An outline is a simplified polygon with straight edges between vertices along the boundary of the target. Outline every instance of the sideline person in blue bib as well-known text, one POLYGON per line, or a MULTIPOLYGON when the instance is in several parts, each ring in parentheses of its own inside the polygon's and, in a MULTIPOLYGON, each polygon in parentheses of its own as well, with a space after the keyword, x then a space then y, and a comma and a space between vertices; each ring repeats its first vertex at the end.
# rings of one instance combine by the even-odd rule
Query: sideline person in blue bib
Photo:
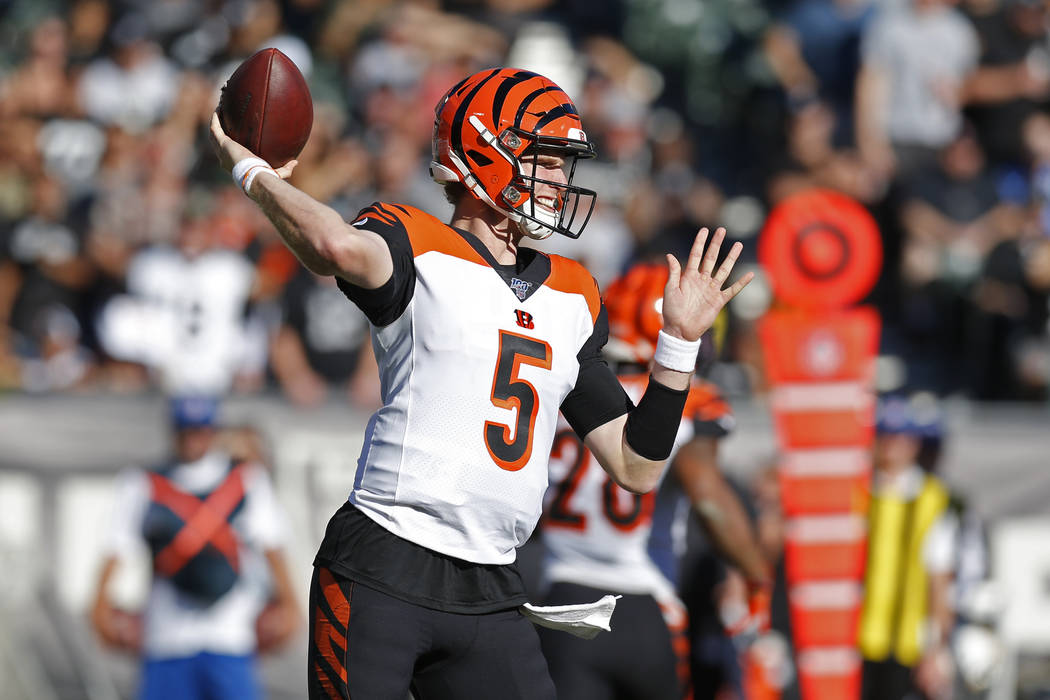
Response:
POLYGON ((233 697, 251 699, 262 697, 256 670, 257 648, 278 646, 295 632, 300 619, 282 551, 284 522, 264 466, 236 459, 219 446, 217 424, 218 403, 211 397, 177 397, 169 403, 175 445, 171 458, 150 469, 127 469, 119 475, 111 522, 92 615, 93 626, 106 646, 139 653, 143 660, 138 698, 152 700, 233 697), (128 613, 114 605, 108 588, 121 563, 143 549, 148 552, 154 574, 142 613, 128 613), (265 608, 267 625, 257 625, 265 608))

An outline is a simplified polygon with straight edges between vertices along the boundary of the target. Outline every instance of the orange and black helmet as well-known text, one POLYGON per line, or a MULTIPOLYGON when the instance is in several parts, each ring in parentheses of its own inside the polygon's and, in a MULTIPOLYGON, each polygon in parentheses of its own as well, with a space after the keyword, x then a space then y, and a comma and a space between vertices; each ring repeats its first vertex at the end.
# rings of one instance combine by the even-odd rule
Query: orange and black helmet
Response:
POLYGON ((653 263, 641 263, 633 266, 622 276, 609 285, 603 297, 608 316, 610 337, 605 350, 611 359, 622 362, 648 363, 653 355, 658 334, 663 325, 662 306, 665 287, 669 276, 667 266, 653 263))
POLYGON ((524 234, 541 240, 556 232, 575 238, 579 236, 590 217, 596 197, 596 192, 572 184, 577 159, 595 156, 593 145, 588 141, 575 106, 567 94, 546 77, 524 70, 505 68, 486 70, 470 76, 451 88, 436 105, 430 174, 439 183, 460 182, 477 197, 519 224, 524 234), (567 182, 537 179, 534 160, 530 166, 520 159, 534 153, 550 153, 566 158, 567 182), (534 188, 539 182, 557 190, 557 211, 538 205, 534 188))
MULTIPOLYGON (((663 326, 662 306, 665 289, 669 276, 667 263, 644 262, 633 265, 623 275, 612 282, 605 291, 604 300, 609 322, 609 339, 604 350, 609 359, 618 362, 646 364, 652 359, 659 333, 663 326)), ((726 317, 722 312, 716 320, 713 328, 705 333, 698 360, 700 370, 715 359, 726 329, 726 317)))

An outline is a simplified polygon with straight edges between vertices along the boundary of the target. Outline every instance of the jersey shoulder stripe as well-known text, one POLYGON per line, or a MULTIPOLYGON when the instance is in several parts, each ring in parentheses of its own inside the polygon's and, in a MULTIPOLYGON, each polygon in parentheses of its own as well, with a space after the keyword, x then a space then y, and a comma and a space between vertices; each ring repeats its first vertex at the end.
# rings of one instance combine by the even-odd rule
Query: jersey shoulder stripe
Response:
POLYGON ((601 307, 601 300, 597 284, 591 275, 580 263, 565 257, 553 254, 547 255, 551 263, 551 272, 545 285, 557 291, 583 296, 587 304, 592 320, 597 321, 601 307))
POLYGON ((481 265, 488 264, 465 239, 449 226, 436 217, 412 206, 377 202, 363 212, 358 216, 378 220, 393 226, 393 221, 406 231, 412 249, 413 257, 418 257, 428 252, 437 252, 456 257, 481 265))

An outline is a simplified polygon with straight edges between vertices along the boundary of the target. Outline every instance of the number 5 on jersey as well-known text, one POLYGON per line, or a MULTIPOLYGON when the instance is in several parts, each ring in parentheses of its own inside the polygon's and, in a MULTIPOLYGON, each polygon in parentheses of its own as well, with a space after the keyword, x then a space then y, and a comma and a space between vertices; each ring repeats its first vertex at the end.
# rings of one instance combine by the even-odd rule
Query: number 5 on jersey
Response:
POLYGON ((534 385, 518 376, 520 365, 525 364, 549 370, 552 365, 552 351, 550 345, 544 341, 501 330, 500 335, 499 354, 492 385, 491 400, 496 407, 511 410, 516 409, 516 422, 511 426, 486 420, 484 432, 486 446, 493 460, 500 468, 510 471, 520 470, 528 461, 532 453, 534 427, 538 409, 538 395, 534 385))

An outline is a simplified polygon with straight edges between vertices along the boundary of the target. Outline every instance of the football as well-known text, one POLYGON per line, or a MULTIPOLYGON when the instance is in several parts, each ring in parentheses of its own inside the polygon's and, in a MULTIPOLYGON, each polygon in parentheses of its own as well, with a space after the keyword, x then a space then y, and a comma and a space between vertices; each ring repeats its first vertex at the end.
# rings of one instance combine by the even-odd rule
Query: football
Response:
POLYGON ((313 118, 313 106, 306 80, 293 62, 282 52, 274 48, 266 48, 256 53, 240 64, 222 88, 218 109, 220 124, 228 136, 268 162, 272 167, 279 167, 298 156, 305 145, 310 134, 313 118))

